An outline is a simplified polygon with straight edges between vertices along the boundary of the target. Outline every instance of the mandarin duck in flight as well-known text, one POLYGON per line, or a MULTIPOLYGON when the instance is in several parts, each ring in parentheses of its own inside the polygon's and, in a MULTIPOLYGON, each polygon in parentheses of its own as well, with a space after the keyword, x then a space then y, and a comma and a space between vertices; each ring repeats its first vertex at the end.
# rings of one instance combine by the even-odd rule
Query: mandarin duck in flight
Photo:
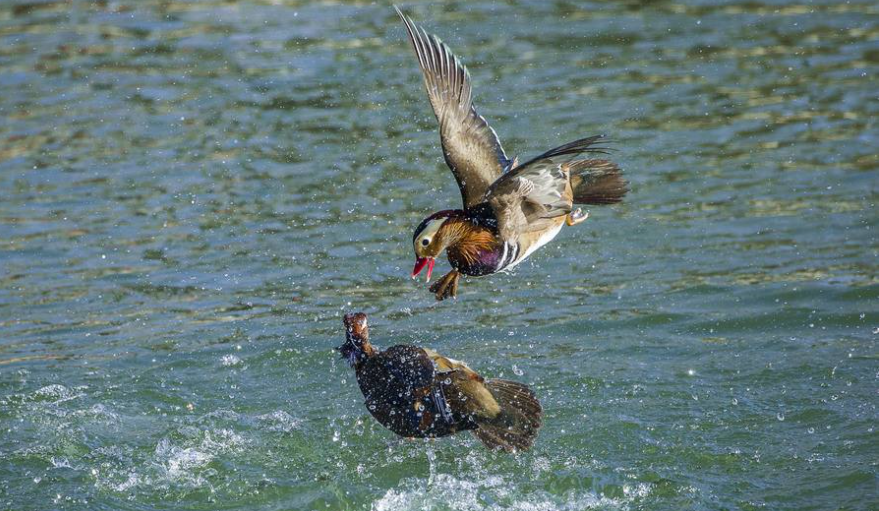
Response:
POLYGON ((495 132, 473 106, 470 78, 467 69, 440 39, 426 32, 395 7, 403 22, 418 59, 431 105, 438 121, 444 158, 456 179, 462 195, 464 208, 439 211, 424 219, 416 229, 413 238, 416 262, 412 275, 413 279, 426 267, 429 281, 437 257, 445 251, 453 269, 429 288, 439 300, 456 296, 461 274, 478 277, 511 270, 539 248, 554 238, 565 224, 572 226, 585 220, 589 215, 573 205, 606 205, 620 202, 628 190, 618 166, 608 160, 584 157, 583 154, 607 154, 607 148, 596 146, 603 136, 583 138, 550 150, 522 164, 516 159, 508 159, 495 132))
POLYGON ((542 408, 533 391, 523 384, 508 380, 483 378, 462 362, 444 357, 432 350, 409 345, 397 345, 380 352, 370 344, 366 315, 362 313, 345 315, 346 341, 337 349, 353 368, 368 410, 378 422, 400 436, 410 438, 437 438, 469 430, 488 448, 513 452, 526 450, 532 446, 541 426, 542 408))

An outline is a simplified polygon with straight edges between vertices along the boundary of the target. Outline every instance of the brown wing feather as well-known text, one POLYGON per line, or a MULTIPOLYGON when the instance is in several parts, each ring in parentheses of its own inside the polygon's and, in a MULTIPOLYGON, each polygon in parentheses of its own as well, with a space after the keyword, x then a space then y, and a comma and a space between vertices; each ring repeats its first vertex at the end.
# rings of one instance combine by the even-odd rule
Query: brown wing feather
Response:
POLYGON ((501 413, 494 417, 487 420, 476 419, 477 427, 473 432, 485 445, 491 448, 501 448, 508 451, 522 451, 532 447, 542 423, 542 408, 534 392, 525 385, 520 383, 506 380, 493 379, 485 381, 485 385, 501 408, 501 413))
POLYGON ((431 360, 438 372, 443 372, 447 371, 460 370, 470 374, 478 376, 466 363, 453 359, 442 356, 434 350, 427 348, 423 348, 423 350, 431 360))
POLYGON ((456 370, 443 374, 438 374, 437 378, 443 386, 443 392, 449 406, 453 412, 472 417, 476 420, 487 420, 497 417, 501 412, 500 406, 495 398, 486 386, 483 378, 468 368, 461 370, 456 370))
POLYGON ((442 41, 419 27, 395 7, 406 26, 407 33, 417 55, 430 101, 440 126, 440 132, 445 161, 452 171, 460 188, 465 208, 483 202, 485 194, 491 184, 511 165, 494 131, 472 105, 472 93, 469 74, 466 68, 442 41))
POLYGON ((444 394, 450 407, 454 412, 475 417, 490 418, 495 417, 500 411, 499 405, 486 386, 484 378, 479 375, 463 362, 445 357, 433 350, 425 348, 424 351, 433 362, 437 372, 436 379, 444 388, 444 394))
POLYGON ((560 219, 572 209, 570 186, 566 175, 558 168, 549 168, 538 176, 523 176, 508 180, 501 178, 488 194, 488 201, 498 220, 498 233, 505 242, 517 242, 521 244, 524 237, 536 241, 546 230, 556 227, 560 219))
MULTIPOLYGON (((593 145, 603 137, 595 136, 574 141, 553 149, 519 166, 504 174, 492 185, 487 193, 487 199, 498 219, 498 227, 501 237, 506 241, 514 241, 518 236, 532 232, 540 233, 558 224, 558 219, 571 211, 575 194, 570 177, 571 165, 581 153, 606 153, 607 149, 593 145)), ((582 172, 581 168, 577 165, 577 171, 582 172)))
POLYGON ((586 204, 603 205, 620 203, 628 191, 628 184, 622 177, 620 168, 614 163, 603 159, 575 160, 567 164, 571 178, 571 183, 573 190, 573 201, 577 204, 586 204))

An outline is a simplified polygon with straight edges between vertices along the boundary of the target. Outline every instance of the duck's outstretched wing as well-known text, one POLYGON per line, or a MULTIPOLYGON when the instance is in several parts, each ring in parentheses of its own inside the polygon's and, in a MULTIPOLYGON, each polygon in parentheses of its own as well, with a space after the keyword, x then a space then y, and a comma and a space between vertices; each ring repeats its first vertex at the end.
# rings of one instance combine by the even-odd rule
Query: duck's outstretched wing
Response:
POLYGON ((469 74, 466 68, 442 41, 434 35, 429 34, 414 23, 395 6, 396 11, 405 24, 408 35, 417 55, 429 99, 439 123, 441 140, 445 161, 452 171, 460 188, 465 208, 481 203, 488 188, 511 165, 494 131, 482 116, 477 113, 472 103, 472 93, 469 74))
POLYGON ((501 238, 510 242, 520 236, 535 232, 540 233, 554 225, 553 220, 570 212, 574 198, 569 176, 571 172, 571 165, 583 153, 607 153, 606 149, 593 145, 603 137, 594 136, 575 141, 553 149, 513 169, 500 177, 491 185, 486 197, 498 220, 498 228, 501 238))

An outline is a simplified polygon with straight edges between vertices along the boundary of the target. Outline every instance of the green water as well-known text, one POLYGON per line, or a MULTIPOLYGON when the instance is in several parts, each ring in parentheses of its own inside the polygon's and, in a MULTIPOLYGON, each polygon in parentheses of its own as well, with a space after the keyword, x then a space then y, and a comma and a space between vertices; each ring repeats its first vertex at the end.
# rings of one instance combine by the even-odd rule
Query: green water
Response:
POLYGON ((873 1, 729 1, 426 3, 402 7, 452 46, 471 69, 477 104, 498 132, 509 154, 525 158, 578 137, 607 132, 633 188, 624 205, 592 209, 589 221, 562 234, 511 274, 462 283, 458 302, 435 303, 423 282, 411 282, 411 231, 427 213, 459 205, 458 191, 440 156, 436 129, 403 28, 390 6, 359 2, 10 1, 0 7, 0 509, 410 509, 879 510, 879 289, 877 263, 879 8, 873 1), (518 379, 533 384, 545 407, 545 424, 534 450, 518 456, 485 451, 469 434, 430 443, 400 441, 369 418, 353 376, 330 349, 342 339, 341 315, 354 309, 369 312, 376 344, 422 343, 468 363, 485 375, 518 379))

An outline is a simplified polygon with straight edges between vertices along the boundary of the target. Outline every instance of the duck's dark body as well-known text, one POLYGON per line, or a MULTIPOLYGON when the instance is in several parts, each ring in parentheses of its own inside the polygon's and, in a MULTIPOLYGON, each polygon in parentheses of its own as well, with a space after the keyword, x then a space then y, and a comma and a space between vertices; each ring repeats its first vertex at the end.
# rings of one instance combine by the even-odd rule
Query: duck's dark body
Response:
POLYGON ((390 348, 356 365, 356 376, 368 410, 378 422, 400 436, 421 438, 446 436, 464 430, 476 428, 476 424, 468 418, 451 412, 444 395, 446 385, 442 380, 436 378, 434 364, 423 349, 412 346, 398 345, 390 348))
POLYGON ((470 430, 488 447, 512 451, 529 449, 533 443, 541 426, 542 408, 532 390, 522 383, 498 379, 485 380, 465 364, 442 356, 432 350, 406 345, 394 346, 384 351, 378 351, 369 342, 366 314, 358 313, 345 315, 346 342, 336 349, 353 367, 368 410, 377 421, 398 435, 413 438, 430 438, 447 436, 461 431, 470 430))

